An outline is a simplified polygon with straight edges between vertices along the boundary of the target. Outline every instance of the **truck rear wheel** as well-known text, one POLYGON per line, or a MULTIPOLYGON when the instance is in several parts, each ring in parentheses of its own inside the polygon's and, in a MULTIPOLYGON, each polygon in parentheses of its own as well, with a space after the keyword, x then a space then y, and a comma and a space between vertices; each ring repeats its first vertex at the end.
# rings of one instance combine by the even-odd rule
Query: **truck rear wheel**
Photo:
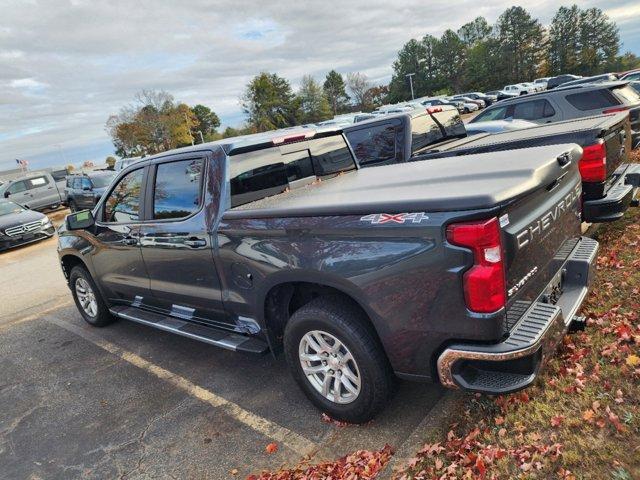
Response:
POLYGON ((284 346, 288 364, 296 381, 313 404, 334 419, 354 423, 362 423, 371 419, 385 407, 393 393, 395 379, 387 359, 371 327, 361 311, 351 303, 339 297, 326 296, 315 299, 302 307, 294 313, 286 326, 284 334, 284 346))
POLYGON ((110 313, 108 308, 104 302, 89 272, 82 266, 77 265, 71 271, 69 277, 69 283, 75 303, 80 313, 85 321, 93 326, 102 327, 114 322, 114 318, 110 313))

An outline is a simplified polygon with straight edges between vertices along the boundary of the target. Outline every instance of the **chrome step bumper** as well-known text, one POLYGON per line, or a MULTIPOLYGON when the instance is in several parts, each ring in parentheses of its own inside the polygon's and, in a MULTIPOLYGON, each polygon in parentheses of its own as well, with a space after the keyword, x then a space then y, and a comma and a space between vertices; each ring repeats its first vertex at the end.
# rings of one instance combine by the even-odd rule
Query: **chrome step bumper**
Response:
POLYGON ((531 306, 514 327, 507 338, 500 343, 488 345, 478 344, 466 344, 452 345, 445 349, 439 357, 437 363, 439 379, 444 386, 492 394, 501 394, 516 391, 526 387, 532 383, 544 363, 553 353, 583 302, 593 278, 593 272, 598 249, 598 242, 583 236, 567 259, 563 267, 565 271, 562 287, 563 291, 555 305, 541 302, 541 297, 531 306))

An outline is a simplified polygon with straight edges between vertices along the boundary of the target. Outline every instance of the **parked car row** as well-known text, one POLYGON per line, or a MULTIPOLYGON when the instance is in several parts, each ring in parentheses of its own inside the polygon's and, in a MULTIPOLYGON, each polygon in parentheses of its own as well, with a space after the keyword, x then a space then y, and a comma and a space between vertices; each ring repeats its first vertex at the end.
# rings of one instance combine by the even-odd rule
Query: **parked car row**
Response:
MULTIPOLYGON (((59 258, 80 315, 91 325, 105 326, 117 319, 130 320, 236 352, 283 354, 296 381, 312 403, 338 421, 366 422, 385 407, 393 392, 394 378, 440 383, 446 387, 499 395, 530 386, 566 331, 584 328, 587 321, 577 313, 592 281, 598 242, 580 235, 581 221, 614 221, 637 202, 640 166, 627 163, 637 126, 632 119, 635 90, 626 82, 609 82, 595 89, 586 83, 489 104, 482 116, 496 109, 515 109, 522 102, 549 102, 519 107, 542 112, 542 118, 505 132, 469 135, 454 99, 434 98, 386 106, 373 113, 342 116, 320 125, 272 131, 183 148, 142 159, 119 172, 93 208, 70 214, 59 232, 59 258), (604 96, 615 104, 600 107, 596 116, 579 115, 555 98, 584 93, 583 104, 595 104, 604 96)), ((467 94, 458 98, 480 101, 467 94)))

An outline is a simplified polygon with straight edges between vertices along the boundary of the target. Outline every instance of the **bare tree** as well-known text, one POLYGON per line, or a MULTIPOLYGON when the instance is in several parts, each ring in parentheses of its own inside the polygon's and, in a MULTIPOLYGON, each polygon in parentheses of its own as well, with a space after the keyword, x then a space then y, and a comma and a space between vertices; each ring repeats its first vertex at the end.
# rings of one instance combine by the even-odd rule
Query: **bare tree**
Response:
POLYGON ((368 97, 367 93, 372 86, 365 74, 358 72, 355 72, 347 74, 347 85, 353 99, 357 107, 361 109, 365 108, 370 103, 368 97))

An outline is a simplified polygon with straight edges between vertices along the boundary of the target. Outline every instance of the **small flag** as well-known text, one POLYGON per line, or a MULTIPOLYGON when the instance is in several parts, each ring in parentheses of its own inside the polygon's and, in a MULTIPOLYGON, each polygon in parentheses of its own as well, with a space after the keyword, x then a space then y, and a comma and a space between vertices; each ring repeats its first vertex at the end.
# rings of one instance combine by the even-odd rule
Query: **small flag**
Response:
POLYGON ((28 165, 28 161, 26 160, 22 160, 16 159, 16 163, 22 167, 25 167, 25 169, 28 165))

